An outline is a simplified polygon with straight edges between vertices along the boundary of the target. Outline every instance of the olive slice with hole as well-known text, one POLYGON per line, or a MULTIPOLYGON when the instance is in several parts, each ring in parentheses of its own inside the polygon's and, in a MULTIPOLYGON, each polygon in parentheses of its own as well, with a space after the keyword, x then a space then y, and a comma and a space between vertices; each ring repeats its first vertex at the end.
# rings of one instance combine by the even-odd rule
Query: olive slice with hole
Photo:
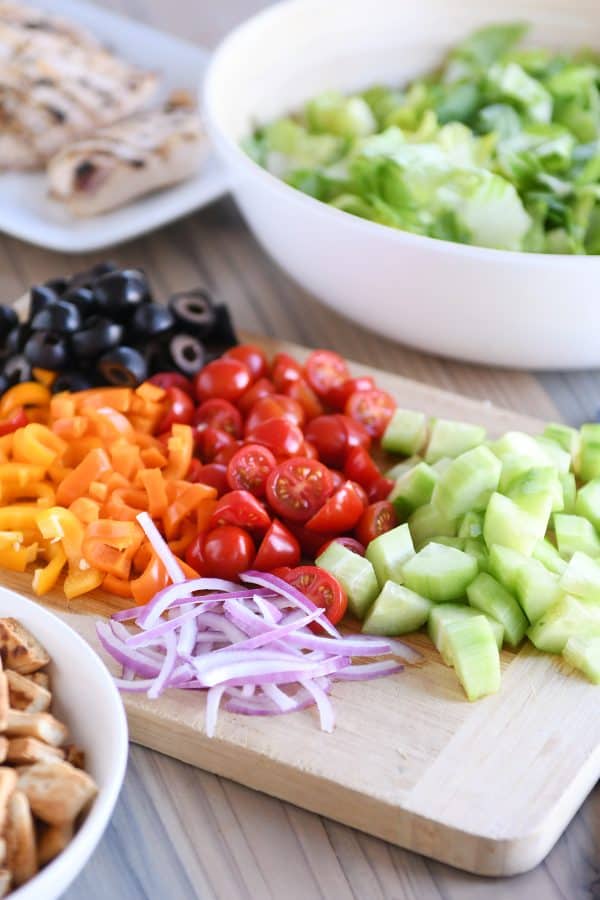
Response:
POLYGON ((84 328, 73 335, 71 341, 71 345, 76 356, 80 359, 91 359, 119 345, 122 341, 124 329, 122 325, 100 316, 92 316, 86 322, 84 328))
POLYGON ((170 354, 174 364, 181 373, 189 377, 193 376, 204 366, 206 355, 204 346, 198 338, 187 334, 177 334, 170 339, 169 346, 170 354))
POLYGON ((50 331, 71 334, 79 330, 82 324, 82 319, 80 311, 75 305, 64 300, 59 300, 54 303, 47 306, 36 314, 31 322, 31 329, 34 331, 50 331))
POLYGON ((18 326, 18 317, 14 308, 9 306, 0 305, 0 341, 4 341, 11 331, 18 326))
POLYGON ((33 377, 32 366, 28 359, 22 354, 15 354, 7 359, 4 363, 2 369, 2 373, 10 386, 24 381, 31 381, 33 377))
POLYGON ((150 291, 146 277, 141 271, 132 269, 110 272, 106 273, 97 280, 94 286, 94 293, 100 310, 120 321, 128 320, 139 305, 150 300, 150 291))
POLYGON ((8 389, 11 385, 8 379, 4 374, 0 374, 0 396, 4 394, 8 389))
POLYGON ((63 391, 75 392, 89 389, 94 386, 93 379, 80 372, 64 372, 57 377, 52 386, 52 393, 59 393, 63 391))
POLYGON ((190 291, 177 293, 171 296, 168 304, 179 325, 200 338, 211 333, 216 321, 214 306, 208 293, 203 288, 190 291))
POLYGON ((154 337, 170 330, 175 325, 175 318, 173 314, 167 307, 153 303, 149 303, 141 305, 137 308, 131 321, 129 328, 132 335, 135 340, 146 337, 154 337))
POLYGON ((99 371, 108 383, 118 386, 136 387, 148 377, 148 370, 145 359, 140 352, 131 347, 123 346, 110 350, 101 357, 98 364, 99 371))
POLYGON ((96 264, 88 269, 76 273, 71 279, 70 290, 82 288, 92 288, 98 279, 107 274, 118 271, 118 266, 113 262, 109 261, 105 261, 96 264))
POLYGON ((82 286, 75 288, 71 288, 67 291, 62 299, 76 306, 84 320, 88 316, 93 315, 97 309, 97 301, 91 288, 82 286))
POLYGON ((24 348, 26 342, 30 335, 30 330, 28 326, 23 324, 18 325, 9 332, 4 341, 3 348, 5 354, 10 355, 21 353, 24 348))
POLYGON ((59 297, 63 295, 68 289, 70 285, 70 278, 64 277, 58 277, 56 278, 47 280, 44 284, 44 286, 52 290, 59 297))
POLYGON ((47 306, 58 301, 59 297, 57 292, 47 285, 42 284, 31 287, 30 292, 29 321, 39 312, 47 306))
POLYGON ((56 371, 64 368, 69 360, 69 355, 66 337, 62 334, 50 331, 35 331, 25 345, 24 354, 33 367, 41 368, 56 371))
POLYGON ((223 351, 238 344, 238 339, 234 329, 228 307, 223 304, 218 304, 214 308, 216 319, 215 324, 210 336, 211 342, 215 344, 223 351))

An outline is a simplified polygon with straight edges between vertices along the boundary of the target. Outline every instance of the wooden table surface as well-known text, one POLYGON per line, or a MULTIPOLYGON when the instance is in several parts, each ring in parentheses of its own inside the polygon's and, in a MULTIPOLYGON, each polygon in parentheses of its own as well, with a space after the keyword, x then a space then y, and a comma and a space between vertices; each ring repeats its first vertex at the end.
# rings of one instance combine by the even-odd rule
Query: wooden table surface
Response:
MULTIPOLYGON (((65 896, 67 900, 158 900, 300 898, 427 900, 508 900, 516 897, 531 900, 600 900, 600 788, 595 790, 545 862, 532 872, 509 880, 487 880, 454 870, 140 747, 132 746, 126 780, 114 817, 95 855, 65 896)), ((143 265, 158 290, 167 292, 203 282, 232 307, 238 328, 274 335, 310 346, 328 346, 354 359, 539 417, 561 418, 575 424, 595 416, 600 406, 600 373, 534 375, 474 367, 426 356, 367 333, 318 304, 273 265, 249 233, 230 198, 211 207, 143 239, 126 244, 109 255, 123 265, 143 265)), ((211 48, 235 24, 268 3, 259 0, 101 0, 108 7, 211 48)), ((92 262, 103 256, 74 259, 46 251, 0 236, 0 303, 16 298, 32 283, 92 262)))

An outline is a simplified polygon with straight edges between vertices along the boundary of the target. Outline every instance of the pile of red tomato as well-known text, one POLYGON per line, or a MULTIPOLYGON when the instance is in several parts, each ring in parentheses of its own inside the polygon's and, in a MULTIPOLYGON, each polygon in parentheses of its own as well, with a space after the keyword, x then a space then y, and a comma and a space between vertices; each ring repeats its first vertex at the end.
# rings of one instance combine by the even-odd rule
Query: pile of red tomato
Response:
POLYGON ((331 540, 342 540, 354 551, 362 554, 369 541, 396 525, 394 508, 386 499, 394 483, 384 477, 369 452, 383 433, 396 407, 395 401, 368 376, 352 378, 344 359, 333 351, 313 351, 303 365, 285 353, 277 353, 271 364, 262 350, 254 345, 239 345, 204 367, 192 382, 175 373, 161 373, 150 379, 169 391, 169 410, 159 429, 167 434, 174 422, 193 425, 197 450, 187 479, 215 486, 219 498, 207 527, 189 547, 185 559, 199 573, 233 579, 250 567, 279 574, 327 609, 332 622, 340 620, 346 608, 344 593, 334 578, 315 566, 300 564, 303 559, 312 561, 331 540))

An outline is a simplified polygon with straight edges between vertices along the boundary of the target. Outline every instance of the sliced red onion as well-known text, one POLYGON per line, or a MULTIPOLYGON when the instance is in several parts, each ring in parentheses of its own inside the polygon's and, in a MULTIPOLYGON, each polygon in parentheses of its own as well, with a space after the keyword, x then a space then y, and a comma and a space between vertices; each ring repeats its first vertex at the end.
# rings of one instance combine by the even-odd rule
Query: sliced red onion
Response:
POLYGON ((159 674, 153 685, 148 691, 148 695, 149 699, 156 699, 163 691, 168 684, 175 668, 177 661, 177 637, 172 633, 167 633, 164 638, 166 651, 163 665, 159 674))
POLYGON ((360 664, 354 664, 338 672, 334 676, 336 680, 353 681, 351 680, 362 681, 387 676, 399 673, 403 671, 403 665, 389 659, 372 663, 360 664))
POLYGON ((205 722, 206 732, 209 737, 213 737, 215 733, 219 706, 225 689, 224 685, 219 685, 210 688, 207 693, 205 717, 205 722))
POLYGON ((142 512, 137 516, 137 520, 150 542, 155 552, 162 563, 173 584, 182 583, 186 581, 186 577, 179 563, 163 538, 150 516, 147 512, 142 512))
MULTIPOLYGON (((255 584, 265 588, 271 588, 274 592, 290 601, 293 606, 300 607, 309 613, 319 608, 297 589, 280 578, 271 574, 258 571, 251 570, 241 574, 240 579, 246 583, 255 584)), ((329 621, 325 615, 325 611, 321 609, 322 615, 319 623, 332 637, 341 637, 340 633, 329 621)))
POLYGON ((319 712, 322 730, 329 733, 333 731, 335 721, 335 717, 332 705, 330 699, 319 685, 313 681, 309 680, 301 680, 301 684, 309 694, 313 696, 319 712))

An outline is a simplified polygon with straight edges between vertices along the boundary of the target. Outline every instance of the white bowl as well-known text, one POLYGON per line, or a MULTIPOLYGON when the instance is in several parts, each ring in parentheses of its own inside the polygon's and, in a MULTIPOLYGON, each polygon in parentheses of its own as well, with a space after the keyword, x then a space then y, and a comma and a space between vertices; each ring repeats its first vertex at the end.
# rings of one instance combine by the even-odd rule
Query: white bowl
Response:
POLYGON ((61 895, 80 872, 99 842, 113 811, 124 778, 128 749, 128 732, 122 701, 107 669, 99 657, 77 633, 44 608, 5 588, 0 588, 0 617, 11 616, 19 620, 46 648, 52 660, 49 668, 53 697, 52 713, 68 726, 70 738, 85 750, 87 770, 95 780, 99 789, 89 812, 74 838, 63 852, 30 881, 9 895, 12 900, 54 900, 61 895))
POLYGON ((324 302, 368 328, 421 349, 481 363, 530 368, 582 368, 600 365, 600 258, 516 253, 459 245, 405 233, 338 211, 284 184, 254 163, 238 144, 257 125, 298 108, 307 99, 326 89, 351 91, 377 83, 400 83, 435 66, 448 50, 477 26, 500 21, 528 21, 534 25, 528 42, 558 48, 577 48, 595 41, 599 46, 600 10, 597 0, 504 0, 485 4, 478 0, 370 0, 289 0, 253 17, 230 34, 216 51, 206 78, 204 98, 208 127, 216 150, 229 170, 230 186, 250 226, 267 252, 295 279, 324 302))

